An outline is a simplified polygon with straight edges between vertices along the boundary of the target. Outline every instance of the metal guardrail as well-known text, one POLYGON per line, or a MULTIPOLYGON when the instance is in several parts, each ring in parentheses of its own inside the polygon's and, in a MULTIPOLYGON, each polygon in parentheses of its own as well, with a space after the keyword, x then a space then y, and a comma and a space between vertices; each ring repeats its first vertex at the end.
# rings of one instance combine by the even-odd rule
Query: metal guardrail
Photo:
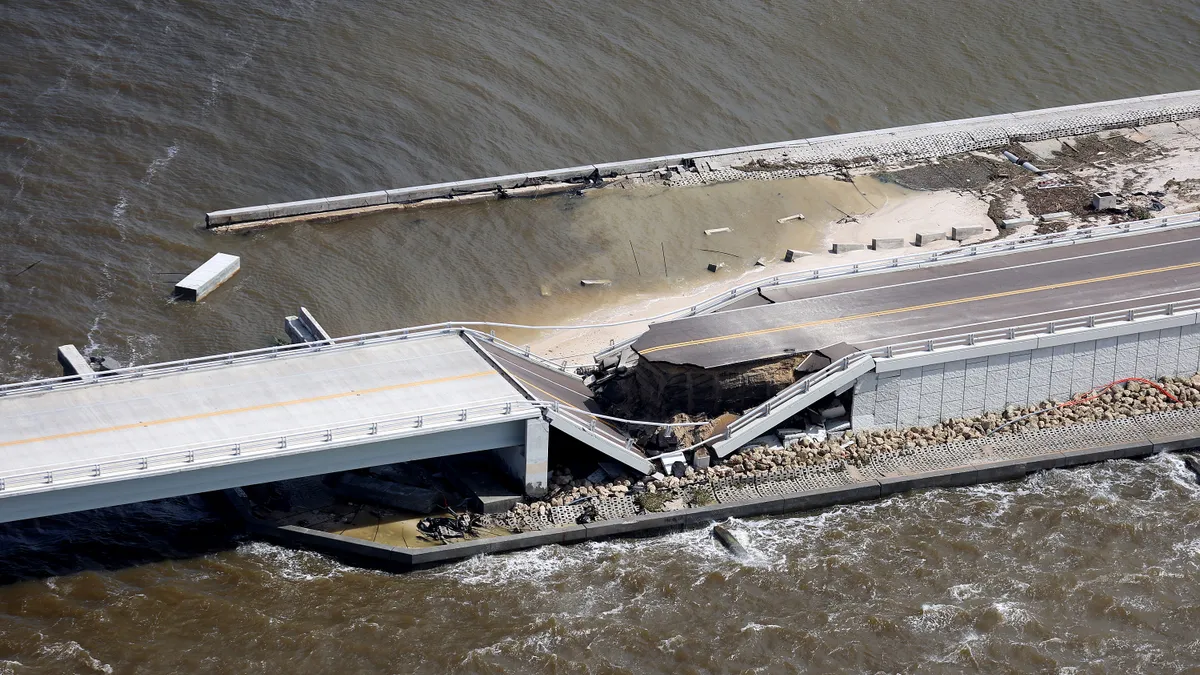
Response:
POLYGON ((720 436, 708 439, 705 442, 727 439, 737 433, 740 429, 761 418, 770 415, 775 409, 796 397, 806 394, 812 389, 826 380, 848 370, 852 364, 871 357, 869 353, 861 352, 841 358, 822 369, 806 376, 790 385, 763 403, 744 412, 742 416, 727 426, 720 436))
POLYGON ((335 338, 319 342, 280 346, 129 367, 94 374, 90 376, 67 376, 0 385, 0 397, 16 393, 43 392, 62 388, 84 386, 141 378, 150 375, 159 375, 244 364, 289 355, 309 354, 332 350, 358 347, 412 339, 418 339, 450 334, 468 333, 493 344, 511 353, 565 373, 573 374, 574 368, 565 362, 558 363, 532 353, 528 347, 519 347, 488 333, 456 323, 442 323, 335 338))
POLYGON ((276 454, 290 454, 340 442, 365 439, 388 440, 468 424, 472 425, 521 417, 522 411, 539 410, 558 407, 555 402, 510 400, 449 409, 434 409, 410 414, 279 434, 266 435, 214 444, 182 446, 144 455, 76 465, 52 467, 35 471, 0 477, 0 498, 19 492, 25 492, 65 483, 78 483, 148 473, 154 474, 200 464, 276 454))
POLYGON ((876 358, 891 358, 918 353, 927 353, 949 348, 990 344, 1023 338, 1053 335, 1068 330, 1106 327, 1140 320, 1172 316, 1183 313, 1200 311, 1200 299, 1196 299, 1094 314, 1080 317, 1027 324, 1016 327, 996 329, 894 344, 870 349, 864 353, 876 358))
MULTIPOLYGON (((694 305, 664 319, 686 318, 713 312, 747 295, 753 294, 764 288, 777 288, 865 273, 872 273, 959 261, 976 257, 1102 239, 1173 228, 1200 225, 1200 214, 1191 213, 1070 230, 1059 232, 1002 239, 970 246, 820 268, 781 275, 743 284, 694 305)), ((622 350, 638 340, 636 336, 613 345, 595 356, 599 359, 622 350)))

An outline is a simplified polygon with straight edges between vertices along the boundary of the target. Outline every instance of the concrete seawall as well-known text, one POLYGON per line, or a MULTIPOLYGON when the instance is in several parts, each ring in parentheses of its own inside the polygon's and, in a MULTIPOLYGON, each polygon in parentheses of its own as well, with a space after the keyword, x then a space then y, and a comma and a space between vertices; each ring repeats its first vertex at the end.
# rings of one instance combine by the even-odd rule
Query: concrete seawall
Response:
POLYGON ((787 514, 870 500, 917 489, 961 486, 1016 479, 1035 472, 1119 459, 1131 459, 1200 446, 1200 409, 1188 409, 1070 427, 975 439, 922 449, 917 455, 885 457, 863 468, 823 474, 785 471, 739 481, 724 479, 708 484, 718 504, 660 513, 635 514, 631 505, 624 514, 620 508, 600 510, 601 520, 584 525, 570 522, 577 507, 557 507, 556 524, 541 530, 427 548, 394 547, 297 526, 276 526, 255 518, 243 493, 236 489, 226 493, 254 535, 286 545, 297 546, 331 554, 350 563, 398 571, 429 567, 483 554, 514 551, 552 544, 564 544, 621 536, 645 535, 705 525, 729 518, 787 514))
POLYGON ((305 221, 330 221, 378 212, 453 205, 508 198, 528 197, 601 187, 615 181, 642 180, 681 186, 745 179, 784 178, 827 173, 850 167, 902 163, 1003 146, 1009 143, 1083 134, 1200 117, 1200 90, 1166 94, 829 136, 558 169, 215 211, 206 214, 205 227, 211 230, 231 232, 305 221))
POLYGON ((1008 405, 1021 406, 1049 399, 1065 401, 1076 392, 1087 391, 1126 376, 1154 378, 1189 375, 1200 371, 1200 316, 1195 310, 1094 328, 1025 337, 888 358, 875 357, 875 369, 859 378, 854 389, 851 424, 856 431, 875 428, 934 424, 940 420, 1003 410, 1008 405))

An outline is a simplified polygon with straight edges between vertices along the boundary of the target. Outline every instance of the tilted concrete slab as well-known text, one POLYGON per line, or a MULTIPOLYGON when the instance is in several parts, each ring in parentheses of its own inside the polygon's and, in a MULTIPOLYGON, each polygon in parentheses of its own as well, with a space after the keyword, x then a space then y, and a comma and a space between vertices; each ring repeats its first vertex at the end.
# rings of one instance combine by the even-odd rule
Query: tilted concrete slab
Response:
POLYGON ((578 376, 506 349, 501 345, 471 338, 491 360, 493 364, 512 378, 517 386, 525 390, 530 399, 557 402, 563 406, 557 410, 548 410, 546 416, 552 427, 638 472, 648 474, 655 470, 638 447, 630 443, 629 436, 605 421, 565 407, 597 413, 602 413, 602 407, 592 398, 592 393, 578 376))
POLYGON ((862 375, 872 370, 875 366, 874 360, 867 355, 849 363, 847 369, 833 374, 812 384, 806 392, 795 394, 790 391, 795 385, 769 400, 769 411, 751 420, 740 419, 729 428, 729 437, 716 440, 711 445, 719 457, 726 457, 746 443, 783 424, 786 420, 827 396, 853 383, 862 375))

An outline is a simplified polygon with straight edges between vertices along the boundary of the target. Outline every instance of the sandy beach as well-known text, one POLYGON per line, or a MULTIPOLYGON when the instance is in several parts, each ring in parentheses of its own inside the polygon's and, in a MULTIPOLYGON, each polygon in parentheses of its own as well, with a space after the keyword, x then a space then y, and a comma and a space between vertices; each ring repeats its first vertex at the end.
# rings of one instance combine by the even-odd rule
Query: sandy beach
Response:
POLYGON ((674 285, 668 292, 640 294, 592 306, 568 320, 576 329, 544 331, 527 340, 533 351, 551 359, 590 364, 590 355, 611 345, 642 333, 653 320, 680 311, 736 287, 789 273, 982 242, 1001 236, 1018 236, 1083 227, 1099 223, 1189 212, 1200 208, 1200 137, 1183 125, 1169 123, 1090 136, 1034 142, 1018 148, 1045 172, 1038 177, 1007 161, 999 152, 976 152, 903 167, 877 167, 853 172, 853 186, 864 194, 857 211, 829 211, 805 221, 814 231, 812 251, 793 262, 783 262, 783 250, 763 251, 766 264, 737 273, 722 269, 706 282, 674 285), (944 231, 963 226, 981 226, 984 232, 961 243, 947 239, 917 248, 913 242, 917 232, 944 231), (869 193, 880 188, 879 178, 921 186, 921 174, 933 174, 946 188, 891 190, 883 201, 872 205, 869 193), (1091 193, 1103 190, 1119 193, 1130 206, 1127 214, 1089 213, 1091 193), (830 252, 833 242, 866 243, 885 237, 902 237, 904 248, 875 251, 870 249, 837 254, 830 252), (1054 210, 1071 212, 1053 223, 1034 223, 1006 230, 998 229, 994 217, 1025 218, 1054 210), (1063 188, 1038 187, 1059 183, 1063 188))

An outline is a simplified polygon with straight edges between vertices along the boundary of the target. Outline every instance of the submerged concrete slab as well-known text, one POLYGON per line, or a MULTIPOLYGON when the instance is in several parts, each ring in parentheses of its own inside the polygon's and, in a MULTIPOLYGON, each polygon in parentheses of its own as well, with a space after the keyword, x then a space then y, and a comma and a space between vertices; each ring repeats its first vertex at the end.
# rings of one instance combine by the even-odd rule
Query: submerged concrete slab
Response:
POLYGON ((218 252, 202 265, 176 284, 174 292, 176 298, 187 301, 199 301, 209 294, 240 270, 240 257, 218 252))

